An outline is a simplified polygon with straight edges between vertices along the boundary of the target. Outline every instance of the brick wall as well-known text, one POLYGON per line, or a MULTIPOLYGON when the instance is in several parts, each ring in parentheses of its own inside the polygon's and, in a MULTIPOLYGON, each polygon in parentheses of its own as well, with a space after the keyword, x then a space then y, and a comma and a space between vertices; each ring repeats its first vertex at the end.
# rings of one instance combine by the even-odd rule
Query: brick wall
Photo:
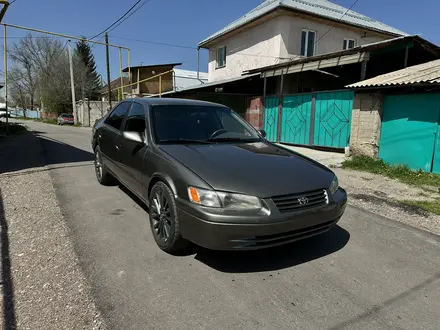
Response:
POLYGON ((247 108, 245 114, 245 119, 253 126, 257 129, 264 129, 264 111, 263 98, 261 97, 252 97, 247 100, 248 107, 247 108))
POLYGON ((382 112, 383 96, 381 93, 356 93, 354 98, 352 118, 352 123, 350 141, 350 150, 352 154, 357 155, 361 154, 370 156, 377 157, 378 153, 378 147, 380 136, 382 112))

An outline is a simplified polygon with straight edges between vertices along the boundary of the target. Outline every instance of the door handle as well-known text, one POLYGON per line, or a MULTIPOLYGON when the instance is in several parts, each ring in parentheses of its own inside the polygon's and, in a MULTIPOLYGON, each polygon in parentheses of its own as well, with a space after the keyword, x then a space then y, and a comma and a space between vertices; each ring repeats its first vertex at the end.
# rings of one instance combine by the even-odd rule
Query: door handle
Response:
POLYGON ((114 147, 118 150, 120 150, 120 146, 118 145, 117 145, 114 147))

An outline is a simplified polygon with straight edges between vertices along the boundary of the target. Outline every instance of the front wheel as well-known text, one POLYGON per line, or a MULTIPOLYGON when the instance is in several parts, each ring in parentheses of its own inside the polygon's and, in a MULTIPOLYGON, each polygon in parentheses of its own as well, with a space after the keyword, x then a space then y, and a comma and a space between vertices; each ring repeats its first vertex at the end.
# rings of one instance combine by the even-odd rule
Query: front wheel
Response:
POLYGON ((158 182, 153 187, 150 193, 149 202, 149 213, 150 223, 154 239, 159 247, 165 252, 173 254, 183 251, 189 246, 189 242, 182 238, 180 232, 179 220, 177 214, 177 209, 172 191, 164 182, 158 182))
POLYGON ((104 163, 103 164, 103 159, 101 151, 99 146, 98 145, 95 149, 95 158, 94 162, 95 168, 95 172, 97 179, 99 183, 106 186, 113 185, 115 182, 115 178, 110 174, 108 169, 104 163))

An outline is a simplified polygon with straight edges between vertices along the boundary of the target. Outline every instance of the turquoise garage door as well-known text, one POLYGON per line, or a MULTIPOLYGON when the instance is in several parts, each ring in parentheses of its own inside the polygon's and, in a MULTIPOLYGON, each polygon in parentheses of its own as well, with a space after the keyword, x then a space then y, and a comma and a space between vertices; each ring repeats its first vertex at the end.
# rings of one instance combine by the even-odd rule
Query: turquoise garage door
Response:
POLYGON ((440 115, 440 94, 412 94, 408 95, 403 95, 387 96, 384 101, 383 110, 383 116, 380 141, 379 146, 379 157, 392 165, 406 165, 413 170, 417 170, 421 169, 428 172, 440 173, 440 125, 439 121, 440 115))

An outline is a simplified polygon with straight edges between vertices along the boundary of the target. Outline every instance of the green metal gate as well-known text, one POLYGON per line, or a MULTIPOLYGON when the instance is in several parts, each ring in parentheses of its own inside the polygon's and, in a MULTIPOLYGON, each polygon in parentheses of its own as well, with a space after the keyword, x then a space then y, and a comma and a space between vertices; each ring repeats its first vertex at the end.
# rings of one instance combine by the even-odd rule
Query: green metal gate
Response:
POLYGON ((284 96, 281 109, 279 109, 279 97, 266 97, 265 128, 269 141, 300 145, 317 146, 335 148, 343 148, 349 145, 353 100, 353 92, 349 91, 334 91, 284 96))
POLYGON ((266 132, 266 137, 269 141, 276 142, 277 140, 279 109, 279 97, 267 97, 265 100, 265 104, 264 129, 266 132))
POLYGON ((312 98, 312 94, 301 94, 297 95, 283 97, 282 119, 281 126, 281 133, 280 142, 298 144, 309 144, 310 138, 311 118, 312 98))
POLYGON ((428 172, 440 173, 440 94, 409 94, 403 95, 387 96, 384 101, 383 110, 383 116, 380 141, 379 146, 379 157, 392 165, 405 165, 414 170, 422 170, 428 172))
POLYGON ((314 137, 314 145, 335 148, 344 148, 348 146, 350 138, 353 102, 354 94, 350 91, 337 91, 335 92, 325 92, 316 94, 315 118, 314 137))

